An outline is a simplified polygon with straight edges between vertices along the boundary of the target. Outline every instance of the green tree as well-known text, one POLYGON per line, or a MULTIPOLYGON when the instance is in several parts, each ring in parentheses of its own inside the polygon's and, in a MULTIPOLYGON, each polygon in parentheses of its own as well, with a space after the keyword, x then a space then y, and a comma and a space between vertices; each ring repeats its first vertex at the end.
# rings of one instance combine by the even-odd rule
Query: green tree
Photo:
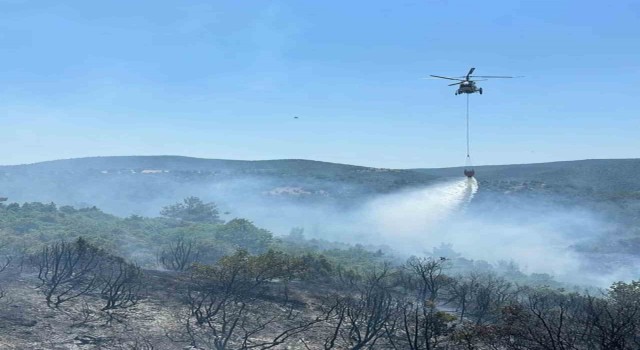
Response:
POLYGON ((223 242, 231 244, 236 248, 245 249, 253 254, 265 252, 273 240, 271 232, 257 227, 250 221, 245 219, 233 219, 220 227, 216 234, 216 239, 223 242))
POLYGON ((219 212, 216 205, 213 203, 204 203, 200 198, 191 196, 184 199, 183 202, 167 206, 162 209, 160 213, 163 216, 170 218, 191 222, 214 223, 223 223, 219 216, 219 212))

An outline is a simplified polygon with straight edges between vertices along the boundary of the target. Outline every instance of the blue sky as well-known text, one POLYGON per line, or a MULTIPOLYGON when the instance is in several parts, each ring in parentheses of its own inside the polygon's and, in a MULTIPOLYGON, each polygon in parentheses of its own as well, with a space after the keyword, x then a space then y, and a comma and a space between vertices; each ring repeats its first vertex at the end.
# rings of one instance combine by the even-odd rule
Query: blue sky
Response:
POLYGON ((0 120, 5 129, 0 150, 0 165, 85 156, 170 154, 210 158, 245 159, 301 158, 382 167, 408 168, 456 166, 464 163, 464 96, 455 96, 446 81, 421 79, 431 74, 462 75, 473 65, 479 75, 524 75, 523 79, 480 82, 486 93, 471 96, 472 155, 476 164, 506 164, 594 158, 635 158, 639 156, 640 1, 398 1, 388 2, 366 1, 36 1, 0 0, 0 120))

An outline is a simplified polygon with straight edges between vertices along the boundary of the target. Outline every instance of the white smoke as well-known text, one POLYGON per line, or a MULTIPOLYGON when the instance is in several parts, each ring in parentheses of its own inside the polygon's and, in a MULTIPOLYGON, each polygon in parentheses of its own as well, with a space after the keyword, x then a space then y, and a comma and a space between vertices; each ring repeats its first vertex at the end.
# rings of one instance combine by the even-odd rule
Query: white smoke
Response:
POLYGON ((388 246, 398 255, 422 255, 446 244, 466 259, 482 260, 494 265, 502 261, 515 262, 523 273, 545 273, 565 282, 606 286, 615 281, 637 278, 637 261, 619 256, 621 263, 611 263, 612 257, 583 253, 576 247, 588 245, 612 231, 612 225, 610 221, 594 212, 577 206, 559 204, 550 197, 534 197, 516 194, 499 195, 486 190, 478 195, 478 182, 474 179, 461 178, 414 189, 374 197, 357 207, 339 208, 329 205, 284 204, 272 205, 242 205, 239 214, 254 219, 257 224, 280 234, 286 234, 292 226, 302 227, 307 237, 368 246, 372 248, 388 246))
POLYGON ((561 281, 579 284, 607 286, 616 281, 638 278, 631 272, 639 266, 628 259, 629 264, 613 264, 606 268, 594 262, 595 258, 579 252, 574 247, 598 237, 611 228, 606 220, 587 210, 553 204, 549 200, 515 197, 506 202, 492 199, 491 195, 470 211, 467 207, 479 188, 474 178, 441 183, 421 189, 379 197, 366 205, 364 211, 378 242, 388 245, 404 254, 422 254, 444 244, 451 245, 453 249, 467 259, 482 260, 495 264, 501 261, 514 261, 524 273, 546 273, 561 281), (593 265, 598 265, 601 269, 595 270, 593 265))

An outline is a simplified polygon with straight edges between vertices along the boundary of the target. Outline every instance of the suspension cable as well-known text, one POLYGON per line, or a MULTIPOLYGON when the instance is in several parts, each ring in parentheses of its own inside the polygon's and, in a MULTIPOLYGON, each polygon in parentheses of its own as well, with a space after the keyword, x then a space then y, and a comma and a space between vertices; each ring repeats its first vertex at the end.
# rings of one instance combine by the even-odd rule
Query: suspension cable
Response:
POLYGON ((471 157, 470 156, 470 150, 469 131, 469 94, 466 94, 466 138, 467 154, 467 158, 471 157))

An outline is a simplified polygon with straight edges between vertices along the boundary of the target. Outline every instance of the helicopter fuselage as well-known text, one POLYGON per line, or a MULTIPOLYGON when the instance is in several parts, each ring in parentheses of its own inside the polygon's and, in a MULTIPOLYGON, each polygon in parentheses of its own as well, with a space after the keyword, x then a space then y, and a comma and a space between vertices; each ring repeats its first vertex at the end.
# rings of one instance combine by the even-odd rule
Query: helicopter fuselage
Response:
POLYGON ((457 90, 455 94, 457 94, 455 95, 467 93, 465 94, 470 94, 478 92, 482 95, 482 88, 478 88, 475 83, 474 81, 470 81, 466 80, 459 84, 459 88, 457 90))
POLYGON ((449 84, 449 86, 458 86, 455 95, 462 94, 472 94, 478 92, 479 94, 483 94, 483 89, 476 86, 476 81, 481 81, 489 79, 500 78, 516 78, 512 76, 484 76, 472 75, 476 68, 471 68, 468 73, 464 76, 455 77, 451 77, 436 75, 429 75, 434 78, 443 79, 457 82, 449 84), (478 79, 475 78, 482 78, 478 79))

